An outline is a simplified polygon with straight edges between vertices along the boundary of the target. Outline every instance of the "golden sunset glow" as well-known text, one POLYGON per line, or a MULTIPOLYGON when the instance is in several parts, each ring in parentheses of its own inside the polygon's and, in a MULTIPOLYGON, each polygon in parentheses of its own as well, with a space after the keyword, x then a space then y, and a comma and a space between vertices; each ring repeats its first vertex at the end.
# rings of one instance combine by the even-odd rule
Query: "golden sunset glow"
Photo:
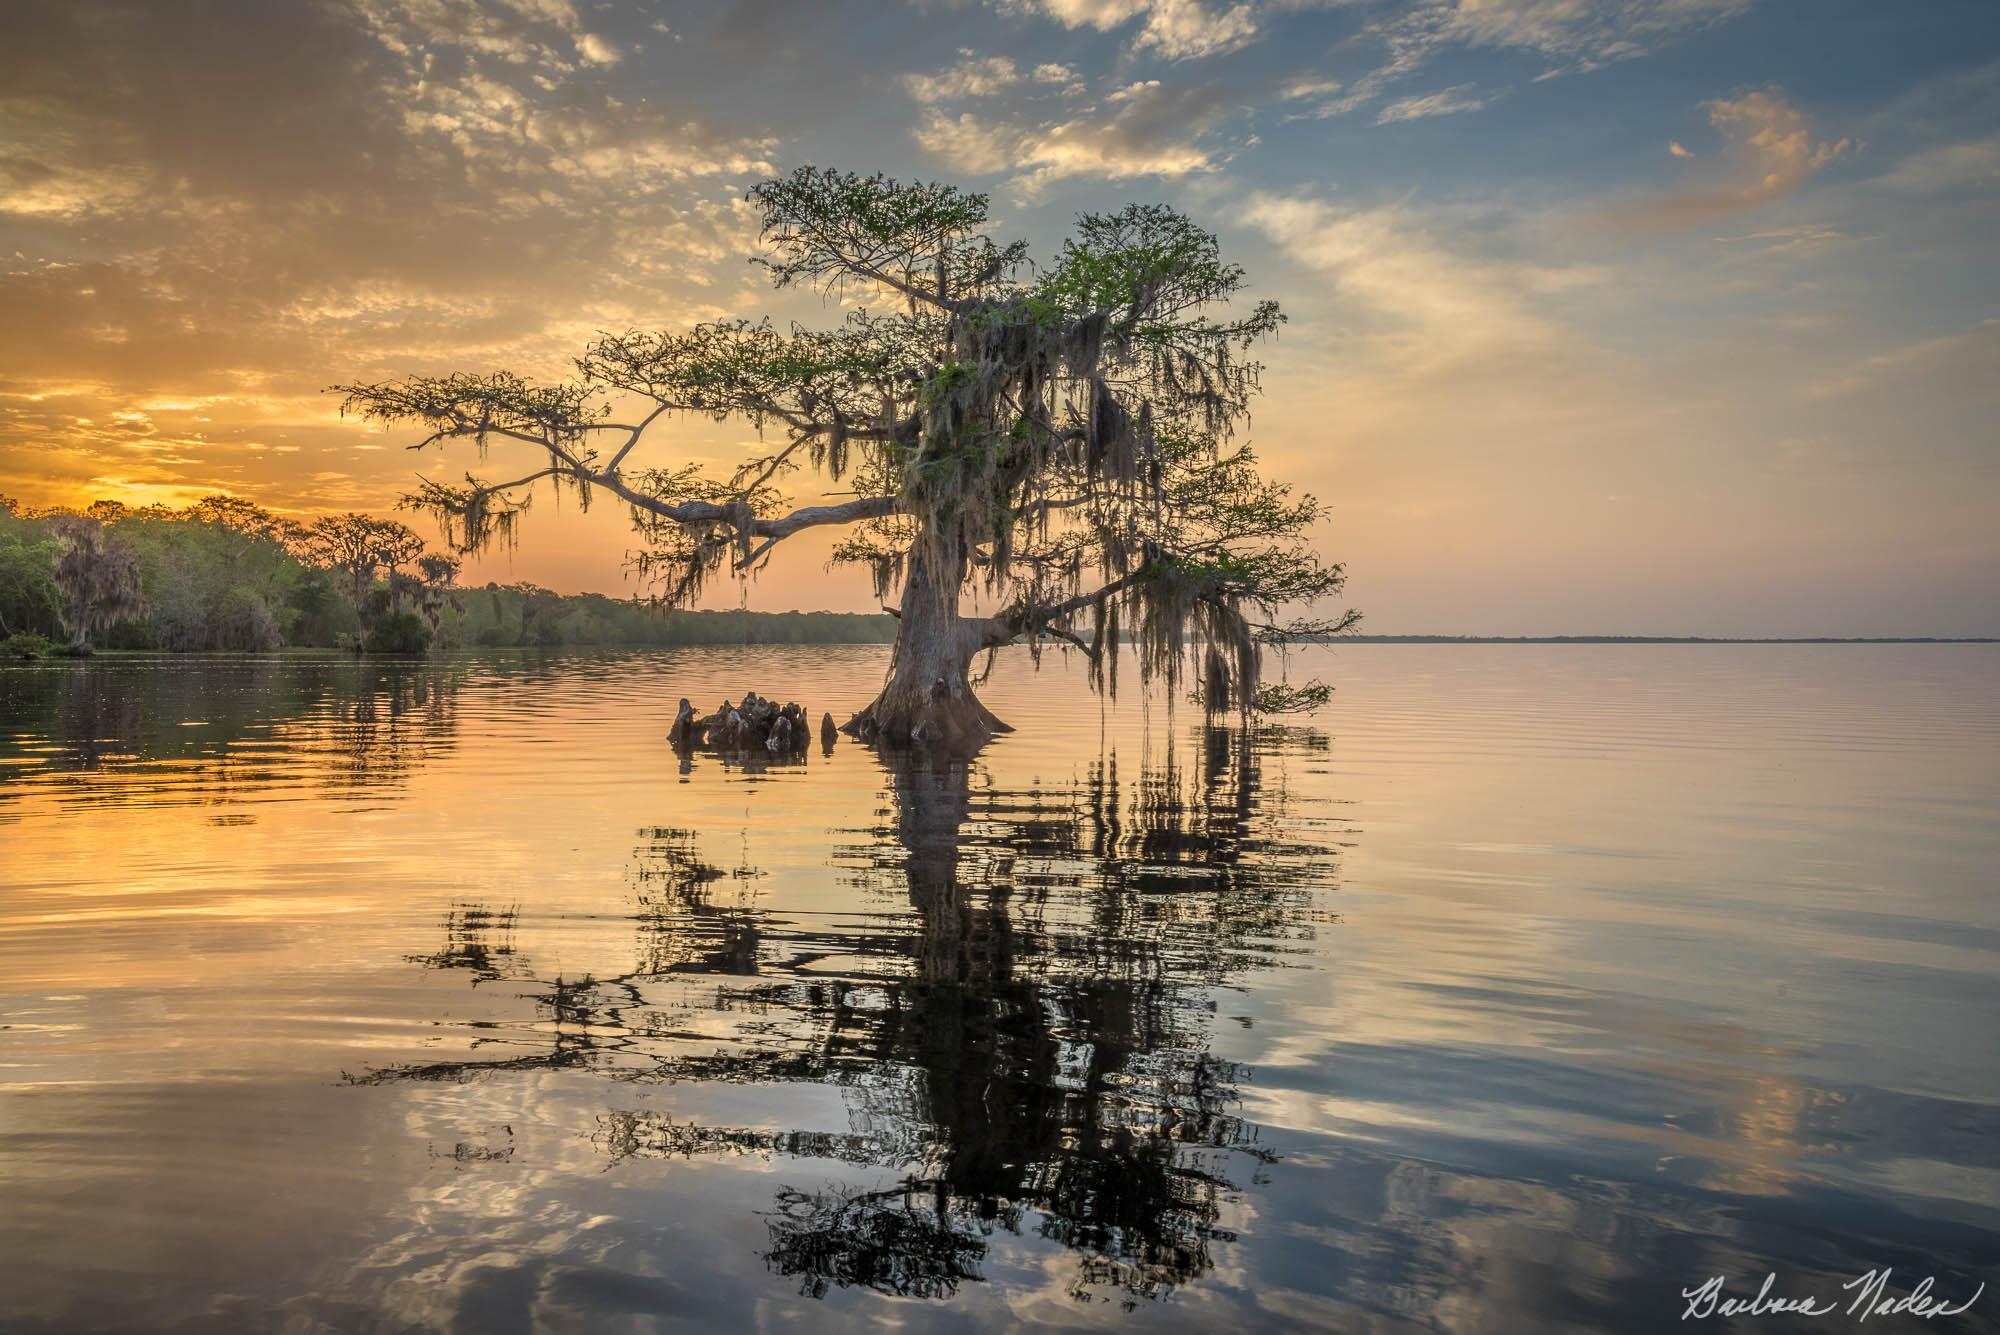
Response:
MULTIPOLYGON (((1250 436, 1271 469, 1333 505, 1319 545, 1350 568, 1350 595, 1376 632, 1944 635, 1995 631, 1994 361, 2000 356, 1992 26, 1978 5, 1802 7, 1772 2, 1216 5, 1049 0, 1003 5, 683 9, 549 0, 341 0, 197 9, 84 2, 17 9, 0 72, 0 491, 33 505, 183 504, 225 492, 300 518, 353 509, 388 513, 421 472, 455 479, 472 458, 404 451, 415 435, 341 418, 328 384, 505 367, 556 379, 597 330, 681 327, 730 314, 833 325, 842 311, 763 281, 746 187, 804 162, 990 190, 1000 232, 1051 250, 1078 211, 1166 199, 1212 230, 1291 320, 1273 345, 1250 436)), ((618 594, 633 535, 616 505, 583 515, 544 496, 512 552, 485 556, 467 574, 618 594)), ((866 584, 824 568, 829 539, 805 535, 748 590, 713 589, 712 605, 873 609, 866 584)), ((662 462, 727 464, 747 447, 747 425, 672 421, 650 449, 662 462)))
POLYGON ((0 1333, 586 1335, 1318 1332, 1351 1335, 1996 1329, 2000 1274, 2000 3, 1961 0, 0 0, 0 1333))

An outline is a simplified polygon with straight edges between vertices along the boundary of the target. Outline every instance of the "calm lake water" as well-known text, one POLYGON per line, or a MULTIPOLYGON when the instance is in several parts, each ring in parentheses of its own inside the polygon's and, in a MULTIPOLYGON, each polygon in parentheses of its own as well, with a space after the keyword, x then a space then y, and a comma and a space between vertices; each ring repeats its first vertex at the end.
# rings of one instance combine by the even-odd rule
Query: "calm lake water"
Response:
MULTIPOLYGON (((1300 727, 1207 730, 1192 710, 1086 696, 1079 666, 1004 658, 982 696, 1019 730, 960 767, 895 766, 845 740, 794 765, 681 762, 662 740, 680 695, 707 707, 751 688, 844 717, 880 684, 883 648, 726 649, 390 664, 346 660, 120 659, 0 670, 0 1331, 556 1331, 812 1328, 1477 1331, 1683 1330, 1681 1290, 1722 1274, 1731 1290, 1848 1301, 1842 1282, 1887 1265, 1894 1297, 1927 1275, 1954 1305, 2000 1275, 2000 656, 1994 646, 1350 646, 1295 655, 1292 671, 1336 682, 1335 703, 1300 727)), ((1994 1329, 2000 1291, 1956 1319, 1872 1318, 1865 1329, 1994 1329)), ((1770 1315, 1739 1330, 1851 1328, 1770 1315)))

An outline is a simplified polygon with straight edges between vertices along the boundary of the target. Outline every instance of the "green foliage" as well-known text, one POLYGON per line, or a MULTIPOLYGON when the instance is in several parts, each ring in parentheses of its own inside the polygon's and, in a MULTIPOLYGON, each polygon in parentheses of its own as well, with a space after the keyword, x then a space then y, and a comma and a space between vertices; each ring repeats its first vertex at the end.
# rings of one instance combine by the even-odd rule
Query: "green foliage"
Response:
POLYGON ((0 659, 32 660, 54 655, 58 650, 58 645, 47 637, 33 632, 16 632, 0 640, 0 659))
POLYGON ((596 594, 558 595, 530 584, 491 585, 463 592, 459 610, 445 619, 444 632, 456 642, 486 648, 524 648, 601 645, 638 647, 713 644, 877 644, 894 642, 896 623, 890 616, 820 612, 666 611, 648 604, 596 594))
POLYGON ((236 586, 226 592, 220 600, 211 624, 214 646, 218 649, 251 652, 266 652, 280 647, 284 641, 283 633, 273 612, 258 591, 246 586, 236 586))
POLYGON ((53 578, 61 544, 41 526, 15 514, 11 504, 0 497, 0 637, 22 632, 53 636, 61 632, 62 595, 53 578))
POLYGON ((1132 205, 1112 215, 1087 214, 1078 218, 1075 234, 1064 243, 1058 262, 1030 294, 1052 314, 1079 315, 1096 309, 1120 313, 1138 340, 1192 345, 1198 339, 1221 331, 1236 347, 1247 348, 1275 331, 1285 318, 1274 301, 1259 302, 1243 319, 1218 322, 1201 314, 1207 308, 1227 301, 1243 287, 1247 278, 1241 266, 1221 261, 1217 238, 1177 211, 1163 205, 1132 205))
POLYGON ((288 643, 309 646, 338 645, 358 633, 358 615, 352 603, 341 594, 333 573, 316 567, 302 566, 287 572, 284 611, 279 617, 288 643))
MULTIPOLYGON (((599 594, 561 595, 528 583, 461 589, 457 559, 433 552, 407 559, 407 539, 397 542, 406 569, 372 580, 358 597, 352 593, 351 571, 309 564, 325 547, 311 537, 326 525, 298 526, 235 498, 215 497, 180 510, 101 503, 91 507, 105 537, 135 555, 146 614, 114 625, 100 636, 107 649, 264 652, 286 646, 332 648, 360 644, 394 613, 419 617, 433 647, 476 646, 485 648, 773 643, 888 643, 895 637, 895 621, 887 616, 822 613, 681 612, 599 594)), ((60 526, 79 517, 60 512, 27 513, 0 500, 0 645, 17 635, 27 648, 62 634, 62 597, 54 581, 60 526)), ((346 532, 409 533, 407 527, 356 515, 370 524, 342 523, 346 532)))
POLYGON ((803 281, 833 292, 850 285, 883 285, 917 300, 938 286, 953 294, 971 291, 1026 259, 1022 246, 999 247, 980 234, 990 215, 987 196, 939 183, 902 183, 878 174, 868 176, 803 166, 787 176, 767 181, 751 189, 750 197, 763 213, 762 237, 771 252, 755 261, 768 269, 779 288, 803 281))
POLYGON ((375 622, 363 641, 363 647, 369 654, 414 655, 428 652, 433 633, 422 617, 414 612, 398 609, 388 612, 375 622))
POLYGON ((1254 708, 1259 714, 1272 715, 1310 713, 1322 708, 1330 702, 1333 689, 1323 683, 1314 682, 1298 687, 1274 683, 1261 686, 1255 695, 1254 708))
MULTIPOLYGON (((268 650, 295 641, 306 615, 296 600, 315 578, 331 584, 324 572, 309 572, 289 544, 297 540, 298 530, 275 516, 234 498, 216 497, 179 511, 156 507, 128 511, 109 528, 137 554, 141 583, 149 609, 146 615, 120 627, 105 638, 108 647, 190 652, 214 650, 268 650)), ((316 603, 308 589, 305 601, 316 603)))

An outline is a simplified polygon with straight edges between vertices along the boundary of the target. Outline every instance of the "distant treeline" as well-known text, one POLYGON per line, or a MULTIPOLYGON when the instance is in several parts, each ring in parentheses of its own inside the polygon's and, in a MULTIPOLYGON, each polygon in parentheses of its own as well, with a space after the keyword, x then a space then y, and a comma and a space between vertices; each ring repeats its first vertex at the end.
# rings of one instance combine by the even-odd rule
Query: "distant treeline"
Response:
POLYGON ((532 585, 491 583, 461 593, 462 609, 454 624, 454 644, 488 647, 582 645, 827 644, 885 644, 894 642, 897 622, 890 615, 807 611, 761 612, 738 610, 660 611, 638 602, 595 594, 557 595, 532 585))
POLYGON ((456 560, 431 551, 407 525, 366 515, 338 515, 301 525, 234 498, 211 497, 183 509, 98 503, 83 511, 31 510, 0 496, 0 639, 14 655, 93 648, 168 651, 266 651, 291 646, 410 652, 455 648, 590 645, 877 643, 894 640, 892 617, 821 612, 664 611, 644 603, 596 594, 561 595, 529 583, 460 587, 456 560))

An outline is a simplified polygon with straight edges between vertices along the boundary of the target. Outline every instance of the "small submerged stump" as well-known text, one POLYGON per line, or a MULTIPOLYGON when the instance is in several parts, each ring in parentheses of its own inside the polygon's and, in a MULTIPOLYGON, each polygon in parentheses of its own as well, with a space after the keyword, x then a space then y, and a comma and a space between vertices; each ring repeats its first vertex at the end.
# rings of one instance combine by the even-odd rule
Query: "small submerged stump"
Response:
POLYGON ((674 724, 669 731, 669 739, 676 747, 699 744, 699 726, 691 702, 684 697, 680 700, 674 724))
POLYGON ((747 691, 740 702, 723 701, 714 713, 698 718, 690 701, 683 697, 668 737, 676 749, 686 750, 699 748, 728 753, 766 752, 777 757, 805 752, 811 739, 806 708, 792 701, 782 705, 747 691))

